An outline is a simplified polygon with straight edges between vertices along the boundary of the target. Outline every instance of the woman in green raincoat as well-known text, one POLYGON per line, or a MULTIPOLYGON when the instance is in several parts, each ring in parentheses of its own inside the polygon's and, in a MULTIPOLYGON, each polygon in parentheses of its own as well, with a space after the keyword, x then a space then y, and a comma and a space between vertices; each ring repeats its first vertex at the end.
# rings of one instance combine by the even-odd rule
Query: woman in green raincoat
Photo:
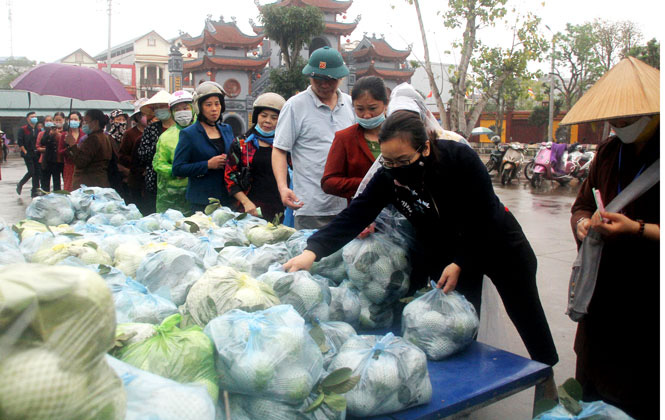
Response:
POLYGON ((185 195, 188 182, 187 178, 173 177, 172 172, 172 167, 175 150, 179 140, 180 131, 195 122, 192 110, 192 96, 189 92, 181 90, 173 93, 169 102, 169 107, 175 123, 160 135, 153 160, 153 167, 157 175, 157 186, 156 211, 160 213, 172 209, 186 213, 190 213, 190 206, 187 201, 185 195))

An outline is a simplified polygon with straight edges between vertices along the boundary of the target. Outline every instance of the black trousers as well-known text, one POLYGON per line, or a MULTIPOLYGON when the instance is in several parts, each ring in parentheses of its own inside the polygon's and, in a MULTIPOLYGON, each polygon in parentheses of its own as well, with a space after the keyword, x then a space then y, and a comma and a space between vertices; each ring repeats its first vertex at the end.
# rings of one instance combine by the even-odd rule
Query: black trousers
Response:
POLYGON ((40 183, 41 169, 39 161, 39 156, 25 156, 24 160, 27 170, 26 174, 23 177, 18 183, 21 188, 32 178, 32 188, 31 192, 33 197, 37 194, 40 187, 40 183))
MULTIPOLYGON (((537 258, 519 224, 512 214, 506 212, 506 230, 502 238, 497 239, 499 243, 486 247, 492 251, 482 257, 482 263, 478 267, 462 269, 456 288, 467 300, 473 304, 479 315, 481 306, 483 274, 488 276, 496 287, 508 315, 515 326, 531 358, 544 364, 555 365, 559 360, 547 320, 539 297, 536 280, 537 258)), ((437 282, 442 271, 451 261, 438 263, 434 271, 430 270, 430 277, 437 282)))
POLYGON ((50 192, 51 178, 53 183, 53 191, 57 191, 62 189, 61 184, 61 178, 64 166, 64 163, 54 162, 49 162, 42 166, 41 171, 41 188, 45 191, 50 192))

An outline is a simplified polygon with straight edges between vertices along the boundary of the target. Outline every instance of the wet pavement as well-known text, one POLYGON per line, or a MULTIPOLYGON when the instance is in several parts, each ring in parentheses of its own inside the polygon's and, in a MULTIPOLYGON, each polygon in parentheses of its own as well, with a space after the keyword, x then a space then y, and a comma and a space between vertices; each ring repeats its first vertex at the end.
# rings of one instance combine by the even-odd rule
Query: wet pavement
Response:
MULTIPOLYGON (((567 288, 571 265, 576 255, 576 248, 569 224, 570 210, 579 186, 575 180, 565 187, 555 183, 544 182, 542 189, 534 190, 523 176, 511 185, 502 186, 494 173, 493 180, 495 191, 502 201, 513 213, 520 223, 538 258, 538 282, 539 292, 561 361, 554 367, 555 381, 559 384, 575 374, 575 356, 572 350, 576 325, 565 314, 567 288)), ((507 316, 494 287, 487 281, 484 287, 479 341, 528 357, 521 340, 507 316)), ((22 196, 18 197, 15 190, 17 181, 25 174, 24 160, 13 154, 7 162, 1 163, 2 179, 0 183, 0 217, 7 223, 14 223, 24 218, 26 207, 31 203, 29 182, 24 188, 22 196)), ((533 391, 529 389, 471 414, 470 419, 530 419, 533 401, 533 391)), ((480 253, 492 253, 493 249, 478 249, 480 253)))

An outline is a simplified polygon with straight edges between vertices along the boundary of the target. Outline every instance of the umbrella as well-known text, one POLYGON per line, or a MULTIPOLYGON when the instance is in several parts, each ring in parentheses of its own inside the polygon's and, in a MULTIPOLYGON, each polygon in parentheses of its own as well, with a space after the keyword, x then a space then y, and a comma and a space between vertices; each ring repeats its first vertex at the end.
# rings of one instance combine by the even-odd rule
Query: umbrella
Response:
POLYGON ((23 90, 43 95, 52 95, 83 100, 98 100, 119 101, 132 100, 133 98, 119 81, 109 74, 96 69, 57 63, 46 63, 33 68, 27 71, 10 83, 10 87, 17 90, 23 90))
POLYGON ((476 127, 471 131, 471 135, 483 135, 483 134, 487 135, 491 135, 495 134, 493 131, 486 127, 476 127))

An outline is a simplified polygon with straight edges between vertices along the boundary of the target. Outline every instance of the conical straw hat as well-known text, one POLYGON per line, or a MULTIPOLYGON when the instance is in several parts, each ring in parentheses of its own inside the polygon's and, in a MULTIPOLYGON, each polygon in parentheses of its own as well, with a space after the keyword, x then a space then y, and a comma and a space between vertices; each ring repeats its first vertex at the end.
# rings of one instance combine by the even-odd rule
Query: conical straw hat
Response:
POLYGON ((633 57, 627 57, 622 60, 599 79, 568 112, 561 122, 561 125, 577 124, 584 122, 601 121, 624 117, 659 114, 660 110, 660 92, 659 88, 660 74, 658 70, 633 57))
POLYGON ((160 90, 154 95, 141 105, 141 109, 143 110, 143 108, 150 105, 159 104, 168 104, 171 97, 171 94, 167 93, 169 92, 165 90, 160 90))

